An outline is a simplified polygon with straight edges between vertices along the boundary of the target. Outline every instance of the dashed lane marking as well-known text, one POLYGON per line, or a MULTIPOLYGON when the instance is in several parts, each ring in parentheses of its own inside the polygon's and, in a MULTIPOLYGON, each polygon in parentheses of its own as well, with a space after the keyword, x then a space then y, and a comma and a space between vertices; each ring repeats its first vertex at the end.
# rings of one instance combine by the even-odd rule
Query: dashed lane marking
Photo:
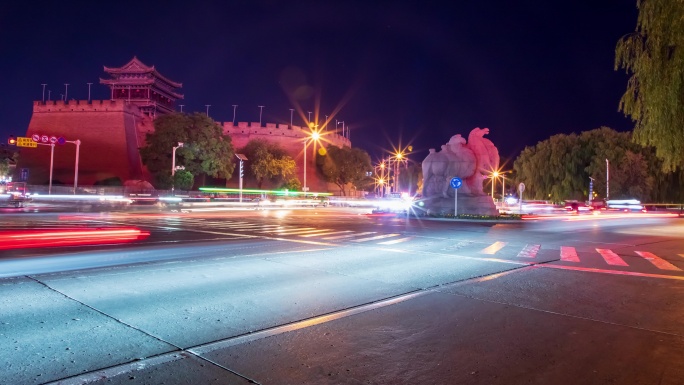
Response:
POLYGON ((651 263, 658 268, 664 270, 680 271, 682 270, 667 261, 649 252, 635 251, 635 253, 642 257, 651 263))
POLYGON ((498 241, 491 245, 486 248, 481 250, 480 253, 493 255, 494 254, 504 247, 507 243, 498 241))
POLYGON ((628 266, 628 264, 621 258, 615 253, 611 250, 607 249, 599 249, 597 248, 596 250, 603 258, 607 264, 615 266, 628 266))
POLYGON ((527 244, 525 248, 518 253, 517 257, 530 258, 535 258, 541 246, 537 244, 538 245, 531 245, 527 244))
POLYGON ((580 261, 575 248, 566 246, 561 246, 560 254, 561 256, 561 260, 567 262, 580 262, 580 261))

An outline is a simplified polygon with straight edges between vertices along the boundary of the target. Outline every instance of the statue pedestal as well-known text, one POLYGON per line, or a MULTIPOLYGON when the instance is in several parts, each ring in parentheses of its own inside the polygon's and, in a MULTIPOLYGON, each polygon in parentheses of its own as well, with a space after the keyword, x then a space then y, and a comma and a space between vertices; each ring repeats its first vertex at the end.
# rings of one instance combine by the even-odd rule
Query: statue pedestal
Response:
MULTIPOLYGON (((478 195, 458 194, 458 214, 482 215, 489 216, 498 216, 499 213, 491 197, 487 195, 478 195)), ((437 214, 441 215, 448 214, 454 214, 454 198, 430 197, 423 200, 425 208, 428 214, 437 214)))

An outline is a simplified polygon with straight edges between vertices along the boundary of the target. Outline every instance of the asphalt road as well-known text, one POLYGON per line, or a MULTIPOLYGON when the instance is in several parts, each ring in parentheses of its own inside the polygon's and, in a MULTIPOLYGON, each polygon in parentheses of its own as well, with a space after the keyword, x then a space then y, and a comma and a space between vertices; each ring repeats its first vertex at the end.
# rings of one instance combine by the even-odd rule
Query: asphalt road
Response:
POLYGON ((249 384, 684 384, 684 219, 641 215, 605 216, 578 215, 561 218, 499 223, 442 221, 369 214, 365 210, 326 208, 321 209, 168 213, 4 213, 0 217, 2 237, 29 237, 23 247, 11 248, 12 240, 0 245, 0 384, 249 384), (119 229, 143 231, 137 239, 108 238, 119 229), (80 241, 104 230, 104 236, 79 244, 63 232, 66 228, 80 241), (56 243, 41 246, 30 239, 37 234, 56 243))

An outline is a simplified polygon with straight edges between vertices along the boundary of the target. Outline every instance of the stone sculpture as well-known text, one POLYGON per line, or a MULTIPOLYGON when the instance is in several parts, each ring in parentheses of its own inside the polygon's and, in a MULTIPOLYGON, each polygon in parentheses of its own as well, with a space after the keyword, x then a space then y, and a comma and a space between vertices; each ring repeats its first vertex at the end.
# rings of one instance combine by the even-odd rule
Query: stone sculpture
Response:
POLYGON ((484 215, 494 215, 498 213, 492 199, 483 190, 483 182, 492 171, 498 169, 500 158, 497 149, 492 142, 483 136, 489 133, 489 128, 475 128, 470 133, 467 141, 459 134, 452 136, 448 143, 442 146, 438 153, 432 148, 429 154, 422 163, 423 177, 423 194, 428 210, 442 212, 453 211, 454 204, 453 199, 455 193, 449 182, 454 177, 462 178, 463 184, 458 193, 459 207, 459 213, 464 213, 484 215))

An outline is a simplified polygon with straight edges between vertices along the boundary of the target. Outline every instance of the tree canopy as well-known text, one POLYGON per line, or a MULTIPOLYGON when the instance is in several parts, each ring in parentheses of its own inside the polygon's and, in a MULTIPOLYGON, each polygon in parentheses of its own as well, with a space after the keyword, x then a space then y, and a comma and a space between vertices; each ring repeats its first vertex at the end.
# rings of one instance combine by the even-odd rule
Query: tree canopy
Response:
POLYGON ((175 113, 158 117, 154 122, 155 131, 146 135, 146 146, 140 149, 141 159, 148 169, 155 177, 158 187, 166 188, 171 186, 172 149, 181 141, 184 145, 176 150, 176 165, 184 167, 186 171, 193 175, 206 175, 217 178, 230 178, 235 166, 233 158, 234 152, 230 137, 223 134, 222 127, 204 114, 197 113, 191 114, 175 113))
POLYGON ((637 6, 639 13, 635 32, 623 36, 617 43, 616 52, 615 69, 624 68, 631 76, 628 81, 627 88, 619 103, 619 108, 635 122, 634 140, 641 144, 655 147, 656 153, 662 160, 663 171, 672 171, 678 167, 684 168, 684 81, 684 0, 637 0, 637 6))
POLYGON ((259 190, 261 189, 264 181, 268 181, 285 186, 291 189, 299 184, 295 177, 297 168, 294 160, 287 154, 285 150, 276 143, 272 143, 262 139, 252 139, 239 151, 247 157, 249 166, 246 170, 256 179, 259 190))
POLYGON ((18 159, 19 153, 14 147, 10 147, 3 145, 0 148, 0 177, 5 176, 9 176, 10 172, 10 164, 16 164, 18 159))
POLYGON ((339 147, 330 145, 325 151, 318 152, 316 160, 317 164, 326 181, 335 184, 339 187, 342 194, 347 195, 345 188, 348 184, 357 189, 362 189, 372 184, 372 178, 368 176, 373 170, 370 157, 365 151, 357 148, 339 147))
POLYGON ((557 134, 533 147, 526 147, 513 164, 517 182, 525 182, 525 196, 531 199, 539 199, 557 201, 572 199, 584 200, 588 198, 590 177, 594 179, 594 191, 603 199, 606 195, 606 158, 609 164, 610 198, 633 198, 650 201, 658 177, 662 174, 660 169, 661 165, 652 148, 647 148, 633 142, 630 133, 621 133, 606 127, 575 134, 557 134))

